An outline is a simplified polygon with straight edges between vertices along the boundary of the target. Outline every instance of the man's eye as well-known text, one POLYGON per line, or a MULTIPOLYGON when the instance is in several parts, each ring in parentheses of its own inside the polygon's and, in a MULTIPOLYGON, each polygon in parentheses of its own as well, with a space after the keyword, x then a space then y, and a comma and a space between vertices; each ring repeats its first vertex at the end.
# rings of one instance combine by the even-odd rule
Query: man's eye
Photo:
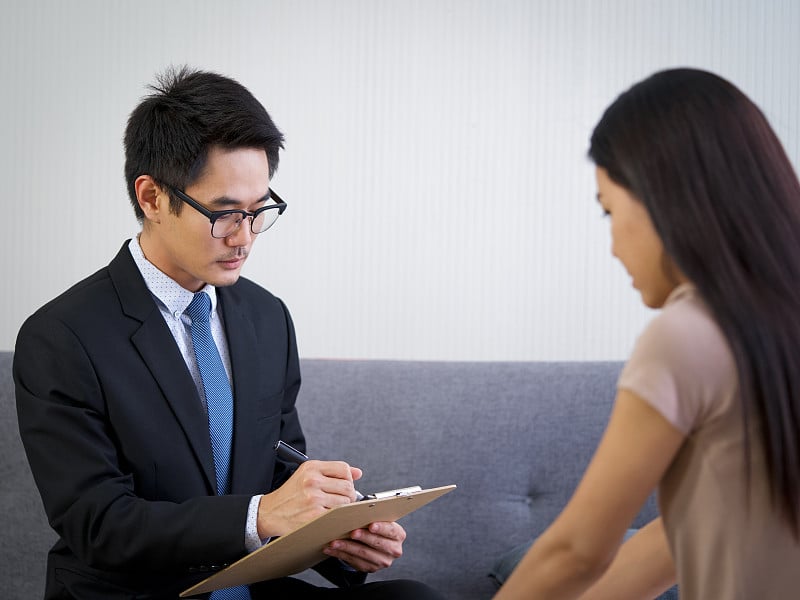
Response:
POLYGON ((241 218, 241 215, 237 213, 227 213, 218 217, 217 220, 219 222, 235 222, 241 218))

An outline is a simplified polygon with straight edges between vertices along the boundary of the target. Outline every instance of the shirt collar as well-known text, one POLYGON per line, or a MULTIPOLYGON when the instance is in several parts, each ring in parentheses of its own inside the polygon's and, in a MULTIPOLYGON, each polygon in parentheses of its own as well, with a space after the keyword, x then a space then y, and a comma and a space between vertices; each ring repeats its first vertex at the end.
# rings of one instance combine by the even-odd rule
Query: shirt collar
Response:
MULTIPOLYGON (((143 255, 138 236, 133 237, 128 245, 129 250, 151 294, 167 308, 169 312, 178 317, 184 312, 196 293, 187 290, 160 270, 143 255)), ((215 286, 207 284, 200 290, 207 293, 211 301, 211 317, 216 314, 217 299, 215 286)))

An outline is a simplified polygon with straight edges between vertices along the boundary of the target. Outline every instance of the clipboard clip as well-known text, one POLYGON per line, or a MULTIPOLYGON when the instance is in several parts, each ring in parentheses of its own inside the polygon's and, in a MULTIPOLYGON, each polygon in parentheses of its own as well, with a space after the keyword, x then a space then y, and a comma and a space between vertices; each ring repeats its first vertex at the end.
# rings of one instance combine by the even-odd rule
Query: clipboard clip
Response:
POLYGON ((375 500, 394 497, 405 496, 409 496, 423 489, 419 486, 412 486, 408 487, 367 494, 364 498, 364 500, 375 500))

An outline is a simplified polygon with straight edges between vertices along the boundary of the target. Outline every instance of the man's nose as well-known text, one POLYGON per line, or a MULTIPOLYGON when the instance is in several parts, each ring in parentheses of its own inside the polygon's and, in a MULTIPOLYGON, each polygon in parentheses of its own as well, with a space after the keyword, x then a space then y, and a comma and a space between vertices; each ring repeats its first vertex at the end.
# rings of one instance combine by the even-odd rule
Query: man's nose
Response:
POLYGON ((254 235, 251 229, 251 225, 252 217, 245 217, 239 224, 238 228, 232 233, 225 238, 227 244, 233 246, 244 246, 250 244, 254 235))

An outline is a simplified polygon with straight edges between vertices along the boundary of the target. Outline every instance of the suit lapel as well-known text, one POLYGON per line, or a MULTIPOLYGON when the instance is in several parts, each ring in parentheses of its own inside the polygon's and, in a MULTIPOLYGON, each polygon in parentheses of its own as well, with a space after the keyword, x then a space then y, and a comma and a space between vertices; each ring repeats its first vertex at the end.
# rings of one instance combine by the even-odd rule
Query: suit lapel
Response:
POLYGON ((234 385, 234 436, 231 466, 232 474, 231 493, 239 493, 252 489, 252 483, 248 484, 248 477, 261 472, 252 464, 261 454, 260 449, 249 447, 246 440, 260 439, 256 432, 258 422, 257 403, 253 400, 258 397, 260 375, 264 365, 259 365, 258 343, 255 334, 256 329, 251 317, 243 308, 231 288, 217 288, 218 298, 221 304, 229 351, 234 385))
POLYGON ((184 360, 131 255, 126 243, 109 266, 109 272, 125 314, 142 322, 140 328, 131 336, 131 340, 149 369, 176 417, 205 475, 207 485, 212 493, 215 489, 214 463, 210 443, 207 417, 197 394, 197 390, 184 360))

